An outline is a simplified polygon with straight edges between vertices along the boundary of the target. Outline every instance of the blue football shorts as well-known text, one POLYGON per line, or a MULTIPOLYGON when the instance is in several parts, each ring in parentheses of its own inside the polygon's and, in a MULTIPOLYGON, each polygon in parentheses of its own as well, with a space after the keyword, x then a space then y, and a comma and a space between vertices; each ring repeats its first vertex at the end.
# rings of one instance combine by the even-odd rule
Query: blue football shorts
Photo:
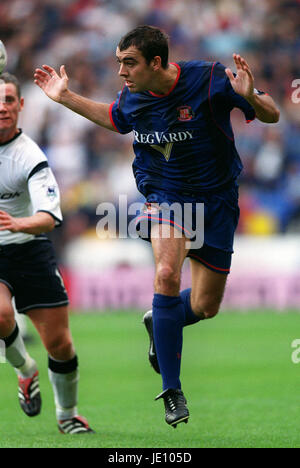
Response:
POLYGON ((153 223, 168 224, 172 226, 187 238, 190 242, 187 256, 201 263, 211 270, 223 274, 230 274, 231 258, 232 260, 234 235, 239 219, 238 194, 238 186, 234 182, 230 186, 215 192, 194 194, 187 192, 167 192, 159 190, 155 190, 147 196, 145 205, 135 218, 137 232, 142 239, 151 241, 151 227, 153 223))
POLYGON ((16 308, 19 313, 26 313, 29 309, 44 308, 53 308, 67 305, 69 302, 62 278, 58 269, 55 255, 51 241, 45 237, 41 239, 37 239, 21 244, 9 244, 0 246, 0 282, 4 283, 11 292, 15 299, 16 308))

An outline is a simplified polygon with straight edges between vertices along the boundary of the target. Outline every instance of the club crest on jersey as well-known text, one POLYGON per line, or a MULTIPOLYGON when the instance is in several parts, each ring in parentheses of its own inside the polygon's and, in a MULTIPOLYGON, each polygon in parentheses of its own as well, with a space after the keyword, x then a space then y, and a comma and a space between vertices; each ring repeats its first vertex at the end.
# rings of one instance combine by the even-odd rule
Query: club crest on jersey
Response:
POLYGON ((191 107, 186 105, 185 106, 181 106, 177 108, 177 117, 179 121, 187 121, 191 120, 194 116, 194 113, 191 107))
POLYGON ((52 200, 57 197, 57 193, 56 188, 55 186, 49 186, 47 189, 47 196, 52 200))

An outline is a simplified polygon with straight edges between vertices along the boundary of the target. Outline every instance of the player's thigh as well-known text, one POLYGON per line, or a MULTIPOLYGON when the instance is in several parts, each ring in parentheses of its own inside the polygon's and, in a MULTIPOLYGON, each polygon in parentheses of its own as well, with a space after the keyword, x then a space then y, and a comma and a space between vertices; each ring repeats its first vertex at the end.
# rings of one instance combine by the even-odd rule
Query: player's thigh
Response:
POLYGON ((7 285, 2 282, 0 282, 0 316, 4 309, 8 309, 13 315, 14 313, 14 312, 12 304, 12 293, 7 285))
POLYGON ((49 353, 53 358, 65 360, 73 358, 74 353, 73 342, 69 324, 69 314, 67 306, 63 306, 59 307, 34 309, 27 311, 27 316, 30 318, 38 332, 45 347, 49 353))
POLYGON ((151 240, 155 263, 155 292, 158 293, 168 295, 175 295, 179 294, 181 270, 183 262, 188 252, 186 248, 186 239, 183 235, 178 237, 178 231, 169 225, 163 224, 155 224, 151 231, 151 240))
POLYGON ((187 240, 184 235, 179 232, 178 230, 167 224, 155 224, 151 230, 151 242, 156 266, 163 266, 167 265, 176 271, 180 271, 184 260, 188 252, 186 245, 187 240))
POLYGON ((217 314, 223 298, 228 275, 213 271, 194 259, 190 259, 192 281, 191 306, 195 313, 205 313, 206 316, 211 317, 217 314))

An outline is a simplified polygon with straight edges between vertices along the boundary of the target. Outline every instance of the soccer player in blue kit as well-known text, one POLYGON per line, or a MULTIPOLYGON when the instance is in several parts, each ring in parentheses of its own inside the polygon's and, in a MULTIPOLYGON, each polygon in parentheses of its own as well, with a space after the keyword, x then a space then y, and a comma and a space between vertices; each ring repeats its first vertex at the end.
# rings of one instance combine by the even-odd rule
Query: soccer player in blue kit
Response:
POLYGON ((151 229, 148 236, 141 236, 151 241, 155 263, 155 277, 152 310, 145 314, 144 322, 150 338, 149 360, 153 367, 162 377, 162 392, 156 399, 163 398, 165 406, 165 421, 174 427, 179 423, 188 421, 189 413, 186 400, 181 388, 180 373, 183 327, 214 317, 219 311, 231 262, 234 234, 239 217, 237 178, 243 167, 235 146, 229 111, 236 107, 241 109, 247 121, 257 119, 266 123, 278 123, 280 113, 271 97, 254 88, 254 79, 246 60, 239 55, 233 54, 237 74, 217 62, 195 61, 172 63, 168 61, 168 38, 160 29, 147 25, 137 27, 122 38, 117 48, 116 55, 119 66, 119 75, 124 81, 124 85, 113 104, 98 103, 78 95, 68 88, 68 77, 64 66, 60 66, 60 75, 51 67, 46 65, 35 71, 35 83, 51 98, 105 128, 125 134, 133 131, 135 157, 133 169, 138 189, 146 198, 145 208, 137 217, 137 225, 143 235, 146 223, 151 229), (190 228, 194 228, 198 207, 204 205, 204 241, 202 246, 193 249, 186 239, 192 240, 190 228), (179 291, 182 266, 186 257, 190 258, 192 283, 190 289, 179 291), (182 216, 166 216, 166 207, 176 203, 183 207, 182 216), (184 223, 184 209, 186 204, 193 207, 189 230, 184 223))

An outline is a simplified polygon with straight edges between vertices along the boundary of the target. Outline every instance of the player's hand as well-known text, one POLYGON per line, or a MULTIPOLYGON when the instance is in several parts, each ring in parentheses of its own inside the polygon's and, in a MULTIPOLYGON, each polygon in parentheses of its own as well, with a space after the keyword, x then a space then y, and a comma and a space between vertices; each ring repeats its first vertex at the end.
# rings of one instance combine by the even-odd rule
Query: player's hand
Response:
POLYGON ((40 68, 35 70, 34 77, 34 81, 45 93, 48 97, 57 102, 61 102, 63 94, 68 90, 68 79, 64 64, 60 68, 60 76, 55 70, 55 69, 47 65, 43 65, 41 70, 40 68))
POLYGON ((15 218, 8 214, 7 212, 0 210, 0 231, 8 230, 15 233, 16 232, 20 232, 21 225, 20 227, 19 223, 18 218, 15 218))
POLYGON ((233 58, 236 66, 237 72, 235 77, 230 68, 226 68, 225 72, 230 81, 231 84, 235 92, 240 95, 247 99, 252 97, 254 92, 254 78, 251 71, 249 66, 244 58, 237 54, 233 54, 233 58))

